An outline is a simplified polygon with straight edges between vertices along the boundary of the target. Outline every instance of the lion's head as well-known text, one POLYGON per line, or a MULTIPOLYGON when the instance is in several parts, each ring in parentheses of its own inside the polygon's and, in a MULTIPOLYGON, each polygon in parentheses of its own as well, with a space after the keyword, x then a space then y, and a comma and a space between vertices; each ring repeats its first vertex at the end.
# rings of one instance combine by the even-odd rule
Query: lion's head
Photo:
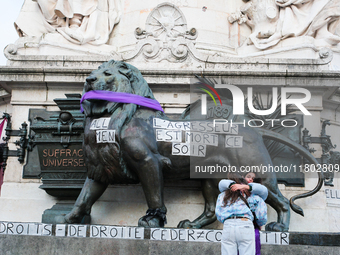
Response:
MULTIPOLYGON (((110 60, 110 61, 103 63, 98 69, 93 71, 86 79, 84 86, 83 94, 92 90, 103 90, 115 92, 122 92, 136 94, 145 97, 154 99, 153 94, 147 83, 138 69, 132 65, 119 61, 110 60)), ((99 116, 105 113, 112 113, 120 107, 124 107, 124 105, 100 100, 85 100, 83 103, 84 112, 86 116, 99 116)), ((136 110, 136 105, 133 105, 133 107, 129 107, 132 115, 136 110)), ((133 104, 127 104, 131 106, 133 104)))
MULTIPOLYGON (((110 61, 104 63, 96 70, 94 70, 86 80, 84 87, 83 94, 92 90, 104 90, 108 91, 130 93, 149 98, 154 99, 153 94, 147 83, 138 69, 132 65, 119 61, 110 60, 110 61)), ((84 100, 82 104, 84 111, 86 117, 99 117, 105 114, 110 114, 112 119, 114 120, 114 125, 113 127, 116 131, 116 135, 118 139, 121 129, 125 123, 129 122, 137 109, 137 105, 130 103, 126 104, 99 100, 84 100)))

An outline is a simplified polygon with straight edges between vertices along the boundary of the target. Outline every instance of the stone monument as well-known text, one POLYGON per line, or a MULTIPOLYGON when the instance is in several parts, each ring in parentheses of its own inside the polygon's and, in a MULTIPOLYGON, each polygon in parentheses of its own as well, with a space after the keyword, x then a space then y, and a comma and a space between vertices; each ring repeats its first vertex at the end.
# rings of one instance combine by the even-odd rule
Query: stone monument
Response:
MULTIPOLYGON (((311 136, 302 141, 302 132, 296 129, 294 135, 288 133, 297 143, 307 145, 315 158, 326 160, 327 149, 323 150, 329 138, 333 144, 340 144, 338 119, 340 63, 339 1, 303 1, 299 0, 283 1, 276 0, 256 1, 214 1, 202 7, 200 2, 183 0, 166 2, 160 1, 107 0, 67 1, 56 0, 48 2, 26 0, 16 23, 19 39, 6 47, 4 53, 8 60, 7 65, 0 68, 0 84, 4 90, 3 101, 0 110, 11 114, 13 129, 18 129, 22 122, 30 119, 29 109, 45 111, 46 119, 31 119, 32 133, 34 125, 47 121, 65 128, 73 121, 59 117, 60 109, 53 100, 57 98, 65 98, 64 94, 81 94, 87 77, 103 63, 112 59, 125 62, 138 68, 166 114, 173 120, 178 120, 189 104, 199 98, 204 99, 203 94, 191 89, 195 75, 215 81, 210 85, 234 85, 247 97, 250 87, 262 96, 262 108, 255 107, 255 111, 270 109, 270 94, 275 95, 271 87, 291 89, 304 88, 310 92, 310 100, 302 104, 311 115, 304 114, 298 106, 291 109, 299 127, 307 128, 311 136), (327 129, 327 134, 322 133, 322 123, 327 120, 331 124, 327 129), (312 137, 321 137, 318 141, 312 137)), ((49 171, 41 168, 38 160, 34 166, 29 155, 40 156, 37 148, 30 151, 23 165, 13 156, 8 157, 0 199, 1 221, 14 221, 39 222, 44 211, 58 203, 73 205, 74 201, 46 193, 40 178, 49 171), (27 212, 23 215, 18 208, 27 207, 27 212)), ((110 185, 92 207, 91 224, 135 225, 148 208, 142 191, 144 187, 138 185, 110 185)), ((295 213, 291 214, 289 231, 338 232, 340 224, 337 216, 340 210, 338 200, 334 195, 340 184, 338 178, 339 172, 334 172, 333 187, 323 186, 318 193, 296 203, 304 210, 304 218, 295 213), (320 214, 329 216, 319 221, 320 214)), ((164 200, 167 206, 167 227, 175 227, 183 219, 196 220, 207 205, 201 194, 201 183, 197 181, 164 181, 164 200)), ((319 185, 317 172, 303 167, 298 181, 279 181, 278 187, 283 196, 289 198, 311 191, 319 185)), ((221 107, 208 99, 207 114, 219 119, 220 110, 237 109, 230 103, 221 107)), ((310 163, 301 161, 300 154, 284 149, 302 166, 310 163)), ((269 222, 277 222, 277 213, 269 206, 269 222)), ((255 118, 247 116, 238 117, 237 121, 243 123, 255 118)), ((52 139, 60 138, 59 147, 67 141, 56 133, 52 139)), ((15 149, 15 138, 8 141, 9 150, 15 149)), ((69 168, 58 173, 69 177, 69 168)), ((222 228, 216 222, 206 228, 222 228)), ((334 152, 332 162, 336 162, 336 149, 328 149, 334 152)), ((32 142, 39 142, 39 137, 31 137, 32 142)), ((292 99, 301 99, 305 95, 296 95, 292 99)), ((118 122, 114 130, 121 130, 118 122)), ((286 92, 286 99, 293 93, 286 92)))

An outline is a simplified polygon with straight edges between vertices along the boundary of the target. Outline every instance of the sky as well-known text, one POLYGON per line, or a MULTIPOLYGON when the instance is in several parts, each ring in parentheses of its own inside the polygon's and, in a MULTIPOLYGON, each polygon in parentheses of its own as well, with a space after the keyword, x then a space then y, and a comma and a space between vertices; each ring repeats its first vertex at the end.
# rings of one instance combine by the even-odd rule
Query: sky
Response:
MULTIPOLYGON (((0 65, 6 65, 7 60, 4 55, 3 53, 3 49, 9 44, 13 43, 19 38, 17 32, 16 32, 14 27, 14 23, 18 16, 24 1, 25 0, 0 0, 0 14, 1 12, 0 19, 0 65)), ((27 0, 30 1, 32 0, 27 0)))

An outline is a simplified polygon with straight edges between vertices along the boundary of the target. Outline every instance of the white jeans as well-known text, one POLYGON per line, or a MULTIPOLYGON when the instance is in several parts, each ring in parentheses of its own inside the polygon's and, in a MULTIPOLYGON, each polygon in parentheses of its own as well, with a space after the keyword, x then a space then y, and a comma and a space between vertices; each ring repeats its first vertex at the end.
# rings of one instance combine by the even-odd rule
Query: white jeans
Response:
POLYGON ((224 221, 224 225, 222 234, 221 247, 221 255, 237 255, 239 251, 239 255, 255 255, 255 238, 253 222, 251 220, 235 219, 228 219, 224 221))

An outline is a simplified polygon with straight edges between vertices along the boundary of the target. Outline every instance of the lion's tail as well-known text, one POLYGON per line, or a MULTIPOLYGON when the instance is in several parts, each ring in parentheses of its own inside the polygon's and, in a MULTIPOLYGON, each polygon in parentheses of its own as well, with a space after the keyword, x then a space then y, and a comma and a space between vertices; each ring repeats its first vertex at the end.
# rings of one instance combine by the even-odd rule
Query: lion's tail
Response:
MULTIPOLYGON (((304 157, 312 164, 316 166, 318 162, 312 155, 309 151, 299 144, 284 136, 278 133, 268 130, 262 129, 258 129, 259 132, 262 136, 264 138, 276 141, 286 145, 292 148, 296 151, 298 152, 304 157)), ((295 200, 298 199, 306 197, 311 196, 316 193, 320 190, 323 184, 324 177, 322 172, 321 170, 318 174, 319 179, 317 184, 315 188, 312 190, 308 192, 301 194, 293 196, 290 200, 290 205, 293 211, 303 216, 304 216, 303 209, 299 206, 294 203, 295 200)))

